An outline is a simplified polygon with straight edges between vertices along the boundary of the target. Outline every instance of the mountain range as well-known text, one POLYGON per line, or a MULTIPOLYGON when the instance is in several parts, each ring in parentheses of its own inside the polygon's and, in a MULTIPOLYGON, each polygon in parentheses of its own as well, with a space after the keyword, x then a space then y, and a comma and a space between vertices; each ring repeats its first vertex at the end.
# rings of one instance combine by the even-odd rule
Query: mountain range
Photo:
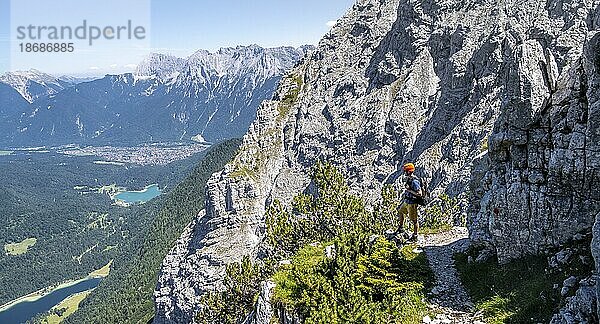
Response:
POLYGON ((132 145, 151 142, 187 141, 191 139, 214 142, 243 135, 256 114, 256 108, 261 101, 270 98, 282 75, 292 68, 312 47, 306 46, 298 48, 284 47, 267 49, 253 45, 223 48, 213 53, 201 50, 184 59, 162 54, 152 54, 139 65, 134 73, 110 75, 91 81, 79 82, 75 79, 65 77, 57 78, 35 70, 23 72, 7 73, 0 78, 0 143, 6 147, 74 144, 97 145, 115 144, 132 145))

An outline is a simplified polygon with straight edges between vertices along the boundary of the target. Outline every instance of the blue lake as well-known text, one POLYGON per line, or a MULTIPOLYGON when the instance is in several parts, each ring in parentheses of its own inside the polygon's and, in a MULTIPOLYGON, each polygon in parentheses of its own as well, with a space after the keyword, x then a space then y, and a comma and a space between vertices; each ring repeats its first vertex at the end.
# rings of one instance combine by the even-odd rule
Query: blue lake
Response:
POLYGON ((27 301, 21 302, 1 312, 0 313, 0 323, 7 324, 17 324, 24 323, 38 314, 46 312, 66 298, 70 295, 88 290, 97 287, 101 280, 101 278, 90 278, 71 286, 62 288, 55 290, 35 301, 27 301))
POLYGON ((120 193, 115 195, 115 199, 123 201, 130 204, 139 203, 144 203, 158 196, 162 193, 158 186, 159 185, 152 185, 141 191, 129 191, 120 193))

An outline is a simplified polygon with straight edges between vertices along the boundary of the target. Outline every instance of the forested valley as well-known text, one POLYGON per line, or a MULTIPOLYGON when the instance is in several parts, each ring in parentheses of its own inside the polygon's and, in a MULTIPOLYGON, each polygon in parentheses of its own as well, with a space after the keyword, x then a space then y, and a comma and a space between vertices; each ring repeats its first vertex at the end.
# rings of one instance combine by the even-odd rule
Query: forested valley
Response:
POLYGON ((93 163, 93 157, 69 157, 56 154, 27 154, 0 159, 0 241, 5 248, 0 258, 0 304, 44 288, 87 276, 90 272, 103 266, 113 259, 114 270, 90 298, 95 303, 114 292, 122 296, 120 289, 135 289, 123 274, 131 272, 127 269, 137 269, 131 273, 152 276, 151 272, 161 261, 172 241, 200 207, 201 201, 188 201, 189 195, 197 195, 198 200, 203 200, 203 182, 216 170, 226 163, 237 147, 238 141, 232 140, 214 146, 210 149, 185 160, 178 161, 165 166, 135 166, 99 165, 93 163), (133 190, 139 190, 150 184, 158 184, 164 194, 145 204, 126 207, 116 206, 107 194, 77 190, 83 187, 94 188, 114 184, 133 190), (34 239, 35 243, 19 253, 8 253, 6 246, 34 239))

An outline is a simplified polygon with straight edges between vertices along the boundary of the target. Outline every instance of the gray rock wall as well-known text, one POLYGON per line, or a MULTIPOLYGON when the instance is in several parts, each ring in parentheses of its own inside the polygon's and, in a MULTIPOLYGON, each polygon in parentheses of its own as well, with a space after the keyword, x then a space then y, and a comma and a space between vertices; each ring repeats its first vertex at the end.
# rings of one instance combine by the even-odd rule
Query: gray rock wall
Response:
POLYGON ((597 74, 595 61, 598 51, 597 36, 588 16, 592 14, 592 2, 577 2, 579 9, 567 15, 568 11, 548 11, 549 14, 561 12, 567 37, 548 33, 549 41, 538 38, 539 29, 533 35, 523 34, 518 38, 511 37, 507 39, 503 69, 506 80, 501 113, 489 138, 489 154, 480 161, 487 166, 482 174, 473 174, 473 215, 470 228, 472 240, 494 246, 501 263, 524 255, 542 253, 571 239, 575 234, 589 230, 593 226, 595 216, 600 210, 600 166, 598 157, 599 133, 597 74))
POLYGON ((257 113, 257 118, 244 138, 239 152, 232 163, 228 164, 223 171, 213 175, 207 183, 205 208, 188 227, 172 250, 163 262, 154 296, 156 308, 155 323, 191 323, 197 313, 201 297, 204 292, 219 288, 225 272, 225 265, 235 262, 240 262, 244 256, 255 255, 264 233, 264 219, 266 200, 275 176, 281 167, 281 131, 281 119, 278 115, 278 102, 267 101, 262 104, 257 113))

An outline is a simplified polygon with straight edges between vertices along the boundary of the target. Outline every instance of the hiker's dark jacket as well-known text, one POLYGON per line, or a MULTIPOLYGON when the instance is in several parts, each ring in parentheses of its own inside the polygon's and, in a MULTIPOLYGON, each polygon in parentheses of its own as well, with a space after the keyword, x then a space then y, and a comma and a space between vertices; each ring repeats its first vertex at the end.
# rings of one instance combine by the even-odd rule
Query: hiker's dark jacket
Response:
MULTIPOLYGON (((417 192, 422 189, 421 188, 421 184, 419 179, 413 175, 412 175, 406 178, 405 186, 406 185, 408 185, 411 190, 417 192)), ((407 190, 405 190, 404 193, 404 201, 408 204, 417 204, 419 197, 416 196, 407 190)))

